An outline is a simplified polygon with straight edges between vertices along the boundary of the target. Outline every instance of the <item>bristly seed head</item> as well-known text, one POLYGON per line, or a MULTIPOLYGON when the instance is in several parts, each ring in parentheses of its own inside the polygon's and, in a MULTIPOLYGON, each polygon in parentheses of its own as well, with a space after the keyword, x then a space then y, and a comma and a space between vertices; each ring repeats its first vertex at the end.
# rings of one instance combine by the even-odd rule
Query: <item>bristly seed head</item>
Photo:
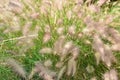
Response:
POLYGON ((45 61, 44 64, 46 67, 51 67, 52 65, 52 61, 49 59, 45 61))
POLYGON ((25 79, 26 77, 26 72, 22 66, 16 61, 13 59, 7 59, 7 61, 6 61, 8 65, 8 67, 9 65, 11 69, 12 68, 14 72, 20 76, 20 77, 25 79))
POLYGON ((68 62, 67 75, 70 76, 70 75, 74 76, 76 71, 76 66, 77 66, 76 62, 72 57, 68 62))
POLYGON ((65 41, 65 37, 66 36, 62 35, 57 39, 59 40, 56 40, 55 44, 54 42, 54 49, 53 47, 54 54, 56 54, 61 55, 62 51, 65 41))
POLYGON ((77 26, 73 25, 68 28, 68 32, 70 35, 74 35, 76 32, 76 27, 77 26))
POLYGON ((103 76, 104 80, 118 80, 118 76, 116 70, 114 69, 109 70, 111 71, 106 72, 103 76))
POLYGON ((47 47, 42 48, 39 52, 39 53, 43 54, 48 53, 48 54, 52 53, 52 49, 47 47))
POLYGON ((63 35, 64 27, 59 27, 57 30, 58 35, 63 35))

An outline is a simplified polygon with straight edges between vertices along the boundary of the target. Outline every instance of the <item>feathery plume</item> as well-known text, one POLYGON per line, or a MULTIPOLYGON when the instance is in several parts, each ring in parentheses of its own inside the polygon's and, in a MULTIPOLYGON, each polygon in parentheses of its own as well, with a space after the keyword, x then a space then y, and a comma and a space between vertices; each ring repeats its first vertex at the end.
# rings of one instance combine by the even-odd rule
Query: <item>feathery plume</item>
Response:
POLYGON ((117 73, 115 69, 111 69, 110 71, 106 72, 103 76, 104 80, 118 80, 117 73))
POLYGON ((111 69, 110 72, 110 76, 111 80, 118 80, 117 73, 115 69, 111 69))
POLYGON ((84 13, 82 11, 78 11, 80 12, 77 12, 77 15, 79 19, 82 19, 84 13))
POLYGON ((8 67, 9 65, 11 69, 12 67, 12 70, 20 76, 20 77, 25 79, 26 77, 26 73, 24 69, 18 62, 13 59, 7 59, 7 61, 6 61, 8 65, 8 67))
POLYGON ((103 57, 104 57, 103 60, 104 58, 103 62, 104 61, 106 65, 110 67, 113 62, 116 62, 116 59, 112 53, 112 52, 109 46, 107 45, 105 45, 105 53, 103 57))
POLYGON ((40 77, 41 77, 45 80, 56 80, 54 78, 56 77, 56 73, 52 71, 45 67, 42 63, 38 62, 35 64, 35 66, 32 70, 29 76, 28 77, 29 79, 33 79, 32 78, 35 73, 38 73, 40 77))
POLYGON ((61 25, 63 22, 63 20, 61 18, 57 20, 57 25, 61 25))
POLYGON ((89 80, 97 80, 96 77, 94 77, 89 80))
POLYGON ((70 76, 70 75, 74 76, 76 71, 76 65, 77 65, 75 60, 72 58, 68 61, 68 62, 67 75, 70 76))
POLYGON ((111 23, 113 21, 114 17, 111 15, 107 15, 109 16, 106 16, 105 20, 105 24, 107 24, 107 25, 111 23))
POLYGON ((83 0, 75 0, 76 5, 82 5, 83 4, 83 0))
POLYGON ((44 65, 39 62, 40 63, 36 63, 35 68, 40 77, 41 77, 45 80, 55 80, 56 76, 56 72, 54 72, 45 67, 44 65))
POLYGON ((32 24, 32 22, 27 22, 23 28, 22 33, 23 35, 27 36, 30 32, 30 28, 32 24))
POLYGON ((9 0, 1 0, 0 3, 0 8, 5 6, 5 5, 9 3, 9 0))
POLYGON ((73 42, 71 41, 67 42, 66 42, 63 48, 62 52, 62 56, 65 56, 70 53, 71 49, 73 49, 74 45, 73 47, 73 42))
POLYGON ((49 25, 46 25, 44 29, 45 33, 43 37, 43 42, 46 43, 51 39, 51 30, 49 25))
POLYGON ((49 59, 45 61, 44 64, 45 67, 51 67, 52 65, 52 61, 49 59))
POLYGON ((52 53, 52 49, 47 47, 42 48, 39 52, 39 53, 43 54, 48 53, 48 54, 52 53))
POLYGON ((98 6, 102 6, 107 0, 100 0, 96 3, 98 3, 98 6))
POLYGON ((77 35, 77 36, 80 40, 83 36, 83 33, 81 32, 80 31, 77 35))
POLYGON ((68 33, 71 35, 75 35, 76 31, 76 26, 74 25, 70 26, 68 29, 68 33))
POLYGON ((8 6, 10 10, 11 11, 17 14, 21 13, 23 8, 23 5, 19 2, 21 1, 15 0, 10 0, 8 6))
POLYGON ((50 9, 51 7, 52 2, 49 0, 42 0, 41 4, 40 9, 41 14, 46 15, 47 15, 49 11, 49 7, 50 9))
POLYGON ((51 38, 51 34, 49 33, 45 33, 43 37, 43 43, 47 43, 51 38))
POLYGON ((84 19, 84 23, 87 25, 90 25, 93 21, 93 20, 90 16, 86 16, 84 19))
POLYGON ((62 51, 65 41, 65 36, 61 35, 58 39, 58 41, 57 39, 55 43, 54 44, 54 49, 53 47, 54 51, 53 49, 55 55, 56 54, 61 55, 62 51))
POLYGON ((110 28, 109 27, 108 32, 112 38, 115 42, 116 43, 120 42, 120 33, 116 30, 114 28, 110 28))
POLYGON ((66 70, 66 66, 63 66, 60 70, 58 74, 57 80, 60 80, 60 77, 61 79, 66 70))
POLYGON ((104 45, 101 39, 100 39, 99 35, 94 35, 93 42, 93 47, 99 54, 104 55, 104 45))
POLYGON ((66 14, 66 15, 69 21, 72 17, 72 11, 70 9, 66 14))
POLYGON ((90 44, 92 43, 88 40, 85 40, 85 44, 90 44))
POLYGON ((64 5, 64 0, 54 0, 54 7, 58 9, 58 10, 62 10, 64 5))
POLYGON ((89 9, 91 12, 95 12, 96 13, 100 12, 100 8, 96 5, 91 4, 90 6, 89 4, 89 9))
POLYGON ((86 2, 85 3, 89 5, 91 4, 92 0, 86 0, 86 2))
POLYGON ((90 65, 89 64, 86 68, 87 72, 90 73, 94 72, 94 67, 90 65))
POLYGON ((104 49, 104 45, 102 41, 98 35, 94 35, 93 42, 93 50, 94 48, 97 53, 95 55, 97 62, 98 64, 100 59, 101 61, 101 57, 105 54, 104 49))
POLYGON ((19 18, 15 16, 14 18, 13 16, 13 21, 11 23, 12 27, 11 25, 10 29, 11 27, 11 31, 19 31, 20 30, 19 19, 19 18))
POLYGON ((98 60, 100 60, 101 59, 109 67, 111 66, 112 62, 116 62, 116 60, 115 57, 113 56, 111 49, 109 48, 109 46, 106 45, 104 45, 104 43, 102 41, 99 36, 97 35, 94 36, 94 44, 93 44, 93 48, 98 52, 95 54, 96 58, 98 58, 98 59, 96 59, 98 64, 99 62, 98 60), (101 58, 99 59, 99 58, 101 58))
POLYGON ((71 48, 71 53, 73 58, 76 59, 77 59, 80 52, 80 51, 78 46, 75 46, 75 48, 74 46, 72 50, 71 48))
POLYGON ((61 61, 59 62, 57 62, 55 66, 57 67, 55 68, 61 68, 63 66, 63 62, 61 61))
POLYGON ((33 13, 29 16, 33 19, 37 19, 39 17, 39 13, 38 12, 37 13, 33 13))
POLYGON ((119 44, 115 43, 117 44, 113 44, 111 48, 113 51, 120 51, 120 44, 118 43, 119 44))
POLYGON ((63 35, 64 28, 63 27, 59 27, 58 29, 57 27, 57 34, 59 35, 63 35))
POLYGON ((51 32, 51 27, 48 25, 46 25, 44 29, 44 32, 49 33, 51 32))
POLYGON ((95 56, 97 65, 98 65, 101 59, 101 55, 97 52, 96 51, 95 56))
POLYGON ((40 10, 41 14, 47 15, 48 13, 48 11, 44 5, 41 5, 40 10))
MULTIPOLYGON (((82 33, 83 32, 85 34, 86 34, 93 32, 94 29, 95 31, 94 22, 90 16, 88 16, 84 18, 84 23, 85 23, 87 27, 83 29, 82 33)), ((90 35, 91 34, 89 34, 89 35, 90 35)))

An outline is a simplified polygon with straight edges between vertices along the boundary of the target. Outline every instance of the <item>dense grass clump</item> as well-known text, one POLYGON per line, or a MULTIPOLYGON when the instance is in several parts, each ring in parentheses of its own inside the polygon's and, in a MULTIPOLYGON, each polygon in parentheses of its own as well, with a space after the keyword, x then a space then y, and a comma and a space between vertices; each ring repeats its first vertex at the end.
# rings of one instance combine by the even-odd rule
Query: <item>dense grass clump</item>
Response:
POLYGON ((0 79, 3 80, 20 80, 18 79, 25 80, 119 80, 120 78, 120 31, 119 27, 120 25, 120 5, 119 1, 99 0, 2 0, 0 4, 0 79))

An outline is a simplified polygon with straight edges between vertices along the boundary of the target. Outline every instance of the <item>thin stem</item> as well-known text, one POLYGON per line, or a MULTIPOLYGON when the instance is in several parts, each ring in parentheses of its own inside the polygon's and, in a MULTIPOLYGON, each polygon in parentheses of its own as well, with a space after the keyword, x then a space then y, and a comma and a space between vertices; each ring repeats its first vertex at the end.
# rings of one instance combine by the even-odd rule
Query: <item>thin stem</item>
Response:
POLYGON ((2 50, 2 46, 4 43, 8 41, 17 40, 23 39, 26 38, 35 37, 39 35, 37 34, 31 34, 33 35, 29 35, 18 37, 7 39, 2 41, 0 45, 1 45, 0 49, 1 48, 2 50))

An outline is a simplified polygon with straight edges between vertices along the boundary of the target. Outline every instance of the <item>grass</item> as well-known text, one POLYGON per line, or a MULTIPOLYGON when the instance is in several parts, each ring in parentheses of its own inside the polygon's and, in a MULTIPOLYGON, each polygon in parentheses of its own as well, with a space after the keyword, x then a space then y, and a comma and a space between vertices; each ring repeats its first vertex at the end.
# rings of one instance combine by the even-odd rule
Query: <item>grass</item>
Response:
MULTIPOLYGON (((13 58, 21 63, 27 72, 27 75, 29 75, 32 69, 37 61, 44 61, 48 59, 51 59, 53 63, 52 68, 54 70, 56 70, 55 65, 59 60, 59 56, 51 54, 40 55, 39 50, 46 46, 49 47, 53 47, 54 42, 57 40, 58 36, 58 35, 55 30, 59 27, 64 27, 65 29, 64 34, 68 34, 67 29, 70 27, 68 26, 75 25, 76 27, 76 32, 81 32, 84 27, 86 26, 83 21, 84 20, 80 19, 75 15, 69 20, 66 15, 67 11, 72 9, 74 6, 74 4, 70 4, 70 6, 69 7, 65 7, 62 11, 56 11, 53 9, 54 12, 52 17, 49 10, 48 11, 48 15, 41 15, 36 19, 32 19, 28 16, 33 12, 31 9, 29 4, 28 6, 26 2, 25 1, 24 6, 25 6, 24 11, 22 14, 12 14, 14 15, 8 19, 10 20, 5 19, 8 18, 4 14, 1 16, 0 14, 0 23, 1 25, 3 23, 4 25, 0 26, 0 71, 0 79, 3 80, 23 80, 17 75, 4 63, 6 59, 11 58, 13 58), (23 36, 22 29, 24 29, 25 26, 24 26, 27 22, 31 22, 30 33, 34 33, 38 31, 35 30, 36 26, 39 26, 40 29, 38 33, 38 37, 32 40, 33 41, 27 44, 25 43, 22 43, 22 45, 16 44, 20 41, 17 38, 20 38, 18 37, 23 36), (46 44, 43 43, 44 27, 46 25, 50 25, 52 29, 52 37, 48 43, 46 44), (10 26, 15 26, 14 23, 13 17, 17 17, 19 20, 19 26, 22 28, 18 31, 10 30, 6 33, 3 33, 6 29, 10 29, 10 26), (59 25, 57 24, 56 23, 58 19, 63 19, 63 23, 59 25), (16 38, 15 40, 8 40, 9 39, 13 39, 11 38, 16 38), (5 18, 3 19, 1 19, 2 16, 5 16, 5 18), (4 39, 9 41, 5 41, 3 44, 4 39), (24 15, 26 16, 22 15, 23 14, 26 14, 24 15), (34 43, 34 45, 31 44, 34 43)), ((102 80, 102 76, 105 72, 109 70, 101 61, 99 65, 96 64, 96 60, 94 56, 95 51, 93 50, 92 45, 88 44, 85 43, 86 40, 88 40, 92 41, 91 37, 87 36, 85 36, 79 39, 80 38, 75 37, 67 36, 67 41, 72 40, 76 46, 77 45, 80 49, 80 53, 77 60, 77 70, 74 76, 75 77, 64 75, 61 80, 89 80, 93 77, 96 77, 97 79, 98 80, 102 80), (88 65, 92 66, 94 69, 95 70, 91 73, 89 73, 86 69, 86 68, 88 65)), ((115 27, 120 33, 119 25, 120 27, 120 19, 119 21, 120 15, 119 16, 120 10, 120 5, 119 3, 109 8, 108 9, 108 5, 104 5, 102 8, 100 13, 94 14, 86 10, 86 14, 85 12, 84 16, 88 15, 92 16, 95 20, 104 19, 105 16, 110 15, 115 15, 116 18, 114 19, 113 23, 109 24, 111 27, 115 27)), ((118 62, 115 64, 113 64, 112 68, 115 68, 117 71, 118 72, 118 76, 120 76, 120 52, 114 52, 115 57, 116 57, 118 62)), ((41 13, 39 9, 38 9, 41 2, 41 0, 35 0, 30 4, 32 4, 35 11, 41 13)), ((37 74, 35 74, 32 80, 41 80, 37 74)), ((83 6, 83 9, 87 7, 85 6, 87 5, 83 6)), ((24 39, 24 40, 28 40, 29 41, 28 39, 24 39)), ((8 16, 10 15, 8 14, 7 14, 8 16)))

